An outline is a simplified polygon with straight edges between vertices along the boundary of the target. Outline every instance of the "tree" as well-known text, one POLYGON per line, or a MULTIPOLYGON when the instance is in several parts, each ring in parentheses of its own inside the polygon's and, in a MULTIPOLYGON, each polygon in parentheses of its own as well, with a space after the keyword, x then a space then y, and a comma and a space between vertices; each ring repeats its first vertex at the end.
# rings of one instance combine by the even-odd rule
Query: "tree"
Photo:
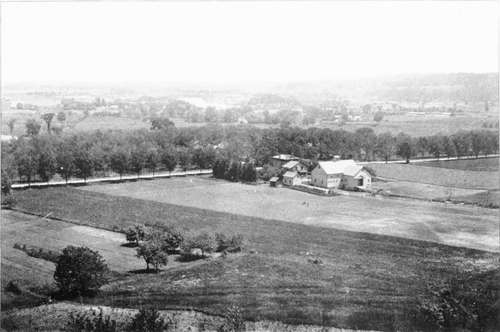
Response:
POLYGON ((225 179, 226 179, 230 181, 236 182, 240 180, 240 173, 241 167, 239 162, 233 161, 232 161, 225 175, 225 179))
POLYGON ((28 183, 30 183, 38 168, 38 159, 39 157, 38 152, 31 143, 23 139, 18 141, 15 147, 14 152, 14 164, 16 165, 17 171, 20 177, 25 177, 28 183))
POLYGON ((131 243, 135 243, 138 246, 140 242, 145 240, 147 236, 151 233, 151 230, 147 227, 143 225, 138 224, 128 228, 126 231, 126 237, 127 241, 131 243))
POLYGON ((396 140, 392 135, 390 132, 386 132, 379 135, 378 136, 376 142, 375 150, 378 155, 382 157, 385 161, 387 163, 390 158, 396 153, 396 140))
POLYGON ((160 157, 158 149, 154 146, 151 146, 147 148, 145 155, 146 160, 145 161, 145 166, 153 172, 153 177, 155 172, 155 171, 160 163, 160 157))
POLYGON ((144 169, 146 162, 146 158, 147 158, 145 149, 144 148, 143 143, 132 148, 130 155, 129 167, 131 171, 135 172, 139 176, 141 171, 144 169))
POLYGON ((0 179, 1 183, 1 192, 3 196, 6 196, 10 194, 11 192, 11 190, 12 180, 8 171, 4 169, 1 170, 1 175, 0 179))
POLYGON ((170 324, 163 319, 160 315, 159 311, 155 308, 141 308, 137 314, 133 318, 127 331, 134 332, 163 332, 168 330, 170 324))
POLYGON ((225 159, 217 159, 214 163, 213 167, 212 168, 212 173, 214 177, 219 179, 223 179, 227 170, 229 166, 229 164, 227 160, 225 159))
POLYGON ((29 136, 35 136, 39 134, 41 127, 40 123, 38 122, 34 119, 28 119, 25 125, 26 129, 26 134, 29 136))
POLYGON ((215 237, 207 233, 203 233, 186 238, 182 244, 182 249, 188 252, 193 249, 197 249, 201 250, 201 255, 204 256, 208 253, 214 252, 217 247, 217 243, 215 237))
POLYGON ((128 168, 128 167, 130 160, 130 152, 126 149, 123 147, 117 147, 111 152, 110 159, 110 166, 113 171, 119 174, 121 181, 123 175, 128 168))
POLYGON ((174 253, 178 251, 178 250, 181 246, 184 240, 184 237, 182 233, 178 230, 172 227, 167 227, 163 229, 161 236, 161 240, 163 244, 163 249, 168 253, 174 253))
POLYGON ((186 171, 188 167, 191 163, 191 154, 185 149, 178 149, 177 151, 177 155, 176 159, 177 159, 179 164, 184 171, 186 171))
POLYGON ((397 155, 398 155, 406 160, 406 163, 409 163, 410 159, 410 158, 413 154, 413 149, 411 137, 405 134, 401 133, 396 137, 397 145, 397 155))
POLYGON ((373 119, 374 121, 378 122, 382 121, 384 117, 384 113, 380 111, 379 111, 375 113, 373 119))
POLYGON ((102 256, 97 252, 85 247, 67 246, 62 252, 57 262, 54 278, 62 294, 68 296, 81 295, 90 295, 95 294, 98 290, 107 280, 107 275, 109 270, 102 256))
POLYGON ((441 137, 437 135, 433 135, 428 138, 427 147, 429 153, 436 158, 439 159, 443 150, 442 139, 441 137))
POLYGON ((92 176, 94 169, 93 161, 92 156, 88 150, 85 146, 77 146, 74 157, 75 176, 82 178, 86 181, 88 177, 92 176))
POLYGON ((69 178, 75 173, 75 163, 74 148, 74 144, 69 140, 64 140, 59 146, 57 150, 56 156, 57 166, 57 172, 65 179, 67 184, 69 178))
POLYGON ((53 119, 55 115, 54 113, 46 113, 42 115, 42 119, 46 122, 47 128, 48 135, 49 134, 51 134, 51 124, 53 119))
POLYGON ((169 172, 172 172, 177 164, 177 155, 175 150, 171 147, 167 147, 167 148, 161 151, 159 156, 161 162, 169 172))
POLYGON ((17 120, 17 119, 12 118, 14 119, 11 119, 7 122, 9 130, 10 135, 13 135, 14 127, 17 120))
POLYGON ((42 181, 48 181, 55 175, 57 168, 56 151, 53 142, 49 139, 45 137, 37 137, 39 136, 33 138, 32 143, 37 152, 38 157, 37 166, 37 172, 39 176, 42 181))
POLYGON ((364 127, 366 128, 360 128, 355 131, 355 142, 358 148, 364 150, 365 154, 365 160, 371 159, 374 149, 376 142, 376 136, 372 128, 364 127))
POLYGON ((242 166, 241 173, 241 177, 240 175, 241 180, 248 182, 255 182, 257 179, 257 173, 254 164, 252 163, 247 162, 242 166))
POLYGON ((163 130, 167 129, 171 127, 175 127, 175 124, 171 120, 167 118, 158 117, 154 117, 150 119, 151 125, 151 130, 163 130))
POLYGON ((66 120, 66 116, 65 112, 62 111, 58 113, 56 117, 56 119, 60 122, 65 122, 66 120))
POLYGON ((140 242, 137 248, 137 257, 142 258, 145 260, 147 268, 146 269, 148 272, 150 269, 150 265, 154 266, 156 272, 159 272, 159 267, 163 265, 167 265, 168 261, 168 254, 163 250, 162 243, 155 238, 151 238, 143 242, 140 242))

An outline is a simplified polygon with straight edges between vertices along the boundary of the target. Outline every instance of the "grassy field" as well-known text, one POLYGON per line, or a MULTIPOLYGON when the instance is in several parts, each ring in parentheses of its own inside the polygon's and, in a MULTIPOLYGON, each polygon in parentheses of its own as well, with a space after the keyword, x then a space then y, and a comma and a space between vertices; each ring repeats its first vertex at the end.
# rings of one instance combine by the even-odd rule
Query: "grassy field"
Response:
POLYGON ((484 171, 499 172, 499 159, 495 157, 495 158, 466 159, 460 160, 445 160, 428 162, 424 162, 416 164, 420 166, 437 167, 443 168, 454 169, 469 171, 484 171))
POLYGON ((402 181, 416 182, 434 185, 459 188, 493 190, 500 189, 499 172, 479 171, 468 171, 457 169, 452 169, 435 167, 421 166, 417 163, 413 164, 370 164, 369 167, 373 169, 378 177, 402 181))
MULTIPOLYGON (((121 227, 137 222, 171 224, 191 230, 238 232, 245 236, 245 252, 191 266, 173 266, 156 275, 148 274, 128 274, 104 287, 102 296, 92 299, 85 299, 86 303, 135 308, 144 303, 153 303, 164 309, 173 306, 188 306, 221 313, 229 304, 236 303, 242 307, 245 318, 252 320, 279 320, 285 322, 388 330, 399 320, 404 308, 413 308, 417 295, 425 296, 425 282, 445 279, 460 271, 475 269, 488 270, 495 267, 499 254, 446 246, 435 243, 374 234, 355 232, 239 215, 118 196, 114 196, 71 188, 51 188, 40 190, 29 190, 16 192, 20 207, 39 213, 48 213, 82 223, 110 228, 121 227), (310 257, 321 258, 322 264, 310 263, 310 257)), ((449 208, 449 219, 455 214, 454 222, 458 221, 464 231, 467 223, 482 223, 481 218, 470 209, 464 210, 449 208)), ((322 203, 327 206, 340 206, 355 198, 341 197, 343 204, 334 204, 336 197, 322 203)), ((197 191, 209 202, 219 201, 206 189, 197 191)), ((244 193, 237 197, 241 202, 252 197, 244 193)), ((209 181, 207 186, 221 186, 218 182, 200 179, 198 181, 209 181)), ((358 217, 351 216, 351 223, 364 221, 358 217)), ((414 207, 421 214, 428 205, 414 207)), ((434 209, 430 213, 442 214, 446 209, 434 209)), ((387 214, 395 205, 382 206, 387 214)), ((287 191, 278 190, 275 195, 279 197, 287 191)), ((166 182, 160 182, 156 188, 166 187, 166 182)), ((365 200, 384 204, 385 200, 365 200)), ((259 187, 248 186, 252 191, 259 187)), ((481 216, 488 212, 479 211, 481 216)))
MULTIPOLYGON (((180 178, 79 187, 83 190, 185 206, 268 219, 274 219, 309 225, 321 226, 356 231, 390 235, 483 249, 498 250, 498 215, 496 211, 471 207, 451 206, 435 203, 370 197, 348 196, 323 197, 283 188, 272 188, 266 185, 248 185, 207 178, 180 178)), ((463 190, 468 194, 477 192, 463 190)))
POLYGON ((330 124, 322 126, 334 129, 342 129, 352 131, 364 127, 371 127, 377 134, 385 132, 389 132, 396 134, 403 132, 413 137, 433 135, 439 133, 447 135, 456 133, 460 129, 465 130, 484 129, 481 125, 485 122, 491 122, 498 121, 498 116, 494 113, 489 114, 473 115, 467 115, 452 117, 446 116, 434 116, 430 115, 424 116, 398 115, 387 115, 381 122, 377 124, 373 122, 365 123, 361 122, 359 123, 351 122, 341 126, 330 124))

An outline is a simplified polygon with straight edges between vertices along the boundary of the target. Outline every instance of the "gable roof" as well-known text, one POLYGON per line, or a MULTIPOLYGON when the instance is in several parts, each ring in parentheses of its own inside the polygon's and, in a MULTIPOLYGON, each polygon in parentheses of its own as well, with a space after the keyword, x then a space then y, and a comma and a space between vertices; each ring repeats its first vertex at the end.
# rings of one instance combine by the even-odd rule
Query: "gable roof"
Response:
POLYGON ((277 154, 279 155, 272 156, 272 160, 273 159, 284 161, 297 160, 298 158, 298 157, 288 154, 277 154))
POLYGON ((285 168, 290 169, 294 167, 299 164, 299 161, 293 160, 291 161, 290 161, 286 163, 281 167, 285 168))
POLYGON ((330 175, 333 174, 342 174, 350 176, 355 176, 363 167, 357 164, 352 160, 341 160, 337 161, 322 161, 318 162, 319 167, 323 169, 325 173, 330 175))
POLYGON ((282 176, 285 177, 293 177, 297 176, 297 172, 292 171, 288 171, 282 176))

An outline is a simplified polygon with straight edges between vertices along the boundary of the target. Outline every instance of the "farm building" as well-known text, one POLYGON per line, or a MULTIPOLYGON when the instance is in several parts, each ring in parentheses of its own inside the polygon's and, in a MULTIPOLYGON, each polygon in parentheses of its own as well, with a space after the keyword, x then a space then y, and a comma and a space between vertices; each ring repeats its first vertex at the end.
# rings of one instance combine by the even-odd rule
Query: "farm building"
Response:
POLYGON ((302 183, 302 179, 301 177, 297 172, 293 171, 287 171, 283 176, 282 182, 284 183, 282 184, 289 186, 298 185, 302 183))
POLYGON ((272 177, 271 179, 270 177, 269 183, 270 181, 270 186, 275 187, 276 187, 279 180, 279 178, 277 177, 272 177))
POLYGON ((358 165, 352 160, 341 160, 337 161, 325 161, 319 162, 317 167, 311 172, 311 185, 326 188, 336 188, 350 190, 362 189, 361 190, 371 189, 372 175, 362 166, 358 165))
POLYGON ((273 167, 280 168, 287 163, 291 161, 295 161, 299 159, 299 158, 289 154, 278 154, 280 155, 276 155, 271 158, 271 164, 273 167))
POLYGON ((297 160, 293 160, 286 163, 282 166, 283 169, 288 172, 289 171, 296 172, 300 174, 304 174, 307 173, 307 168, 301 161, 297 160))

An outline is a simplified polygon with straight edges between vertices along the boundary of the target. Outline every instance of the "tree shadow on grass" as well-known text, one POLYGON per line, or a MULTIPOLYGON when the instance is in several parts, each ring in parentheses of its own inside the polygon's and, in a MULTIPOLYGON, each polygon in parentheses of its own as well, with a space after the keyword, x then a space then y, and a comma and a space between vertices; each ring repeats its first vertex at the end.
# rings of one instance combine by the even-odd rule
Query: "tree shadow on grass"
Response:
POLYGON ((124 243, 119 246, 124 247, 131 248, 135 248, 137 247, 137 243, 129 242, 128 243, 124 243))
POLYGON ((128 271, 128 273, 135 274, 156 274, 160 272, 162 272, 162 270, 160 268, 157 272, 155 269, 148 269, 150 270, 144 269, 138 269, 136 270, 132 270, 128 271))

